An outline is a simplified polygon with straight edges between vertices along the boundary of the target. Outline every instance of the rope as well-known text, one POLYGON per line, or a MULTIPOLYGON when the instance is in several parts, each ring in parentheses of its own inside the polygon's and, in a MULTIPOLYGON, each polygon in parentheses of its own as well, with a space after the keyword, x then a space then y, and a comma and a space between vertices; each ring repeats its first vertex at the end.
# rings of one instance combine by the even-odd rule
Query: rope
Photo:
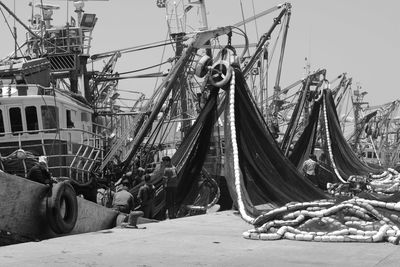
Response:
MULTIPOLYGON (((336 175, 341 182, 346 183, 347 183, 341 176, 338 170, 334 160, 331 144, 331 140, 329 130, 329 126, 327 116, 326 105, 326 101, 324 96, 323 98, 323 113, 325 125, 325 129, 327 140, 328 151, 331 162, 336 175)), ((323 90, 322 88, 321 90, 323 90)))
POLYGON ((294 203, 287 204, 283 207, 272 210, 256 219, 258 220, 267 219, 268 221, 258 228, 252 229, 243 233, 243 237, 248 239, 267 240, 275 240, 284 238, 292 240, 326 242, 376 242, 387 241, 393 244, 399 244, 400 232, 397 225, 400 221, 400 217, 397 215, 400 210, 400 202, 388 202, 373 200, 369 200, 358 198, 354 198, 335 205, 335 200, 321 200, 312 202, 294 203), (378 211, 386 209, 389 218, 378 211), (278 218, 280 219, 269 220, 266 218, 278 218))
POLYGON ((241 215, 244 220, 249 223, 253 223, 254 218, 248 215, 245 209, 244 204, 242 197, 240 177, 240 170, 238 152, 238 147, 236 138, 235 117, 235 71, 232 71, 232 75, 230 84, 229 97, 229 108, 230 128, 232 144, 234 164, 234 169, 235 187, 237 196, 238 208, 241 215))

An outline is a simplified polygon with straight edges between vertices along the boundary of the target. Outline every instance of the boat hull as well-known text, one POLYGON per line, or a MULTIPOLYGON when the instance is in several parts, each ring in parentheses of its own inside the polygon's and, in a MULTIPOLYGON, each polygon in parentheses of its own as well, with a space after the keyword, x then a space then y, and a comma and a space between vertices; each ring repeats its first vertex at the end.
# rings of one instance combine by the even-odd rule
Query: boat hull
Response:
MULTIPOLYGON (((61 236, 53 232, 48 223, 46 217, 46 202, 48 186, 25 179, 18 176, 0 172, 0 231, 11 233, 29 240, 40 240, 61 236)), ((78 216, 76 224, 72 231, 66 235, 83 233, 97 231, 110 228, 115 227, 118 212, 78 197, 78 216)))

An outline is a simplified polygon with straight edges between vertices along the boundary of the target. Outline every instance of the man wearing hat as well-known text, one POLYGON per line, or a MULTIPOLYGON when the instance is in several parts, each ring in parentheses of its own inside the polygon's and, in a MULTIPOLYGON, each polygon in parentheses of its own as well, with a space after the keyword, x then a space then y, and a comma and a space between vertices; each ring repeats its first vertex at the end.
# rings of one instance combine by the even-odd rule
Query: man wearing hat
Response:
POLYGON ((47 158, 44 156, 40 156, 37 163, 32 167, 28 173, 27 177, 28 179, 39 183, 46 184, 51 184, 52 182, 51 175, 48 169, 47 162, 47 158))

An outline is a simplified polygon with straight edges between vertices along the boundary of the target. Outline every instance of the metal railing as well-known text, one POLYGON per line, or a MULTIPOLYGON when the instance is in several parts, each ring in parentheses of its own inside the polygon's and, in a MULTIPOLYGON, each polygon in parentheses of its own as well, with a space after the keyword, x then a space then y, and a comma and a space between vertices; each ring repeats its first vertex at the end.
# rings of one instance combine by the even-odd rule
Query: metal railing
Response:
POLYGON ((50 87, 46 87, 38 84, 4 84, 0 86, 0 99, 1 97, 5 98, 8 97, 23 96, 44 95, 54 96, 55 92, 54 88, 50 87))
MULTIPOLYGON (((48 166, 53 175, 57 177, 67 177, 74 180, 81 185, 85 185, 91 181, 91 173, 96 164, 100 164, 104 153, 103 146, 104 141, 102 136, 98 134, 80 129, 66 128, 61 128, 57 129, 45 129, 29 131, 11 132, 5 132, 0 134, 0 144, 5 143, 10 143, 13 145, 1 145, 0 150, 4 159, 8 155, 4 155, 4 151, 13 151, 20 149, 27 151, 33 151, 35 155, 43 155, 47 157, 48 161, 48 166), (80 134, 80 138, 79 142, 72 140, 68 140, 69 136, 68 133, 80 134), (62 145, 66 145, 67 149, 55 149, 57 142, 62 145), (70 151, 68 145, 72 147, 70 151), (62 152, 67 150, 67 154, 62 152)), ((25 172, 25 178, 29 170, 26 165, 23 158, 24 170, 19 172, 25 172)), ((75 134, 75 140, 77 139, 75 134)))
MULTIPOLYGON (((38 38, 29 33, 28 32, 26 37, 28 45, 33 54, 39 54, 39 50, 43 53, 50 54, 54 54, 75 53, 79 54, 84 53, 84 54, 89 52, 91 40, 91 29, 84 29, 76 27, 68 27, 61 29, 47 29, 43 32, 43 38, 38 38)), ((42 36, 42 34, 39 29, 38 31, 34 31, 38 36, 42 36)))

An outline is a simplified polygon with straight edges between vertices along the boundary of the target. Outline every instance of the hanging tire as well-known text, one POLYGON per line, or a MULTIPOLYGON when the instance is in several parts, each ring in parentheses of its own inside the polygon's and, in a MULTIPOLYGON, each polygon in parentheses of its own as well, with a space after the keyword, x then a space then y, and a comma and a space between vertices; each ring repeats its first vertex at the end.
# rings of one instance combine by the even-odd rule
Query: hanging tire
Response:
POLYGON ((197 62, 195 69, 195 75, 199 77, 200 78, 202 78, 207 74, 208 70, 208 66, 212 65, 212 60, 209 56, 205 55, 197 62))
POLYGON ((221 88, 229 82, 232 75, 232 68, 228 62, 229 61, 222 60, 218 62, 217 62, 213 65, 211 69, 211 73, 209 78, 210 82, 213 86, 221 88))
POLYGON ((47 198, 46 215, 48 223, 51 228, 55 233, 60 234, 65 234, 71 232, 75 225, 77 220, 78 214, 78 209, 77 198, 74 190, 71 184, 65 181, 53 185, 51 195, 47 198))

